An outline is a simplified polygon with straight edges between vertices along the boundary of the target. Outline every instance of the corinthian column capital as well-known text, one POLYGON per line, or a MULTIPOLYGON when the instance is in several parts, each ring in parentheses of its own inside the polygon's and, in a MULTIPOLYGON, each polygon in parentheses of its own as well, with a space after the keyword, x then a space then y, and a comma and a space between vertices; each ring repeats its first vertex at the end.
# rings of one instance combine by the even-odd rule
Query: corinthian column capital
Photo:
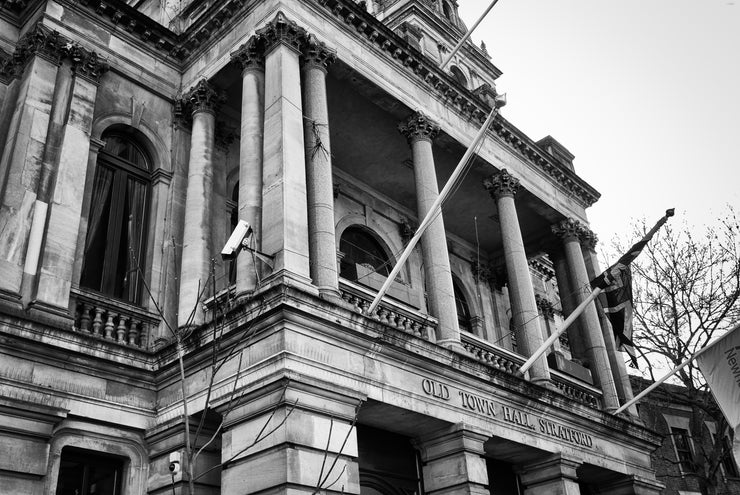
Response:
POLYGON ((264 59, 265 53, 264 44, 257 36, 253 36, 245 43, 238 48, 231 56, 231 60, 235 63, 245 72, 248 70, 264 70, 264 59))
POLYGON ((335 62, 336 58, 336 51, 327 47, 325 43, 319 41, 312 36, 311 35, 307 42, 303 47, 302 52, 304 67, 309 68, 318 68, 325 72, 326 72, 329 66, 335 62))
POLYGON ((306 30, 293 21, 286 18, 283 12, 278 12, 275 18, 263 28, 257 31, 256 34, 265 44, 266 51, 270 51, 276 44, 282 43, 298 51, 300 51, 308 37, 306 30))
POLYGON ((586 227, 582 225, 582 230, 580 235, 580 239, 583 246, 595 252, 596 245, 598 244, 598 237, 593 231, 586 227))
POLYGON ((551 226, 551 229, 554 234, 565 241, 575 240, 579 242, 584 229, 583 225, 578 220, 571 218, 567 218, 551 226))
POLYGON ((69 47, 69 56, 72 62, 72 69, 75 75, 85 78, 94 83, 99 84, 101 76, 110 69, 108 63, 100 59, 96 52, 87 50, 76 44, 69 47))
POLYGON ((438 125, 422 113, 417 111, 410 117, 398 125, 398 129, 401 134, 405 136, 409 143, 412 143, 419 140, 425 140, 431 142, 435 139, 438 134, 440 129, 438 125))
POLYGON ((215 113, 221 103, 225 102, 225 96, 223 92, 217 89, 206 80, 202 79, 184 95, 182 100, 184 104, 183 106, 190 109, 192 114, 200 112, 206 112, 215 113))
POLYGON ((482 181, 484 186, 491 196, 495 200, 501 197, 508 196, 512 197, 515 196, 520 188, 520 181, 512 175, 506 170, 506 169, 502 169, 499 173, 492 175, 482 181))

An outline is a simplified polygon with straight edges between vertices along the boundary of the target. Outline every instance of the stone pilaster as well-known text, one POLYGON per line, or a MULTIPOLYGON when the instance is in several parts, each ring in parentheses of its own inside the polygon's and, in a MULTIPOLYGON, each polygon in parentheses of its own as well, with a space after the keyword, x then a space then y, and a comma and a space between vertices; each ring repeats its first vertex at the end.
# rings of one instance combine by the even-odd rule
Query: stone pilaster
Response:
POLYGON ((309 249, 305 152, 303 129, 303 108, 301 98, 299 51, 306 36, 305 31, 279 13, 273 21, 256 34, 264 40, 266 49, 265 68, 265 97, 263 167, 263 180, 262 251, 274 257, 273 273, 265 278, 266 282, 288 278, 294 283, 310 288, 309 249))
POLYGON ((580 495, 580 489, 578 484, 576 470, 581 465, 581 461, 567 458, 561 454, 557 454, 547 459, 520 467, 519 476, 524 489, 523 495, 580 495))
POLYGON ((0 255, 0 291, 19 296, 29 234, 32 221, 39 175, 41 169, 54 95, 54 88, 61 50, 57 35, 37 26, 20 40, 14 54, 14 67, 22 75, 17 87, 17 96, 6 134, 6 139, 0 159, 0 255))
MULTIPOLYGON (((610 364, 620 404, 624 404, 634 397, 623 356, 617 349, 611 324, 604 311, 597 311, 610 364)), ((598 238, 592 231, 584 227, 581 233, 581 245, 588 276, 591 281, 602 272, 599 265, 596 249, 598 238)), ((634 404, 628 410, 633 416, 637 416, 637 410, 634 404)), ((598 300, 603 309, 606 298, 602 293, 598 300)))
POLYGON ((213 183, 213 160, 216 110, 223 100, 223 95, 205 80, 202 80, 184 96, 185 106, 192 111, 192 126, 185 208, 183 242, 181 264, 178 318, 178 326, 202 324, 204 320, 203 301, 209 292, 210 261, 211 257, 210 244, 211 235, 213 183))
POLYGON ((483 445, 489 436, 466 429, 464 425, 458 424, 446 430, 416 439, 415 444, 421 455, 423 466, 423 482, 426 493, 438 495, 489 495, 488 487, 489 483, 483 445))
POLYGON ((98 86, 101 77, 109 67, 94 54, 75 45, 72 53, 85 54, 84 57, 72 56, 72 70, 74 74, 66 119, 59 144, 58 157, 53 153, 57 168, 53 189, 49 188, 44 194, 49 194, 49 211, 39 268, 35 300, 39 304, 52 308, 68 309, 69 295, 75 264, 75 256, 78 239, 89 153, 91 146, 90 138, 98 86))
POLYGON ((283 385, 278 383, 262 387, 258 395, 229 412, 224 419, 221 460, 225 463, 221 479, 221 493, 249 494, 254 493, 343 493, 354 495, 360 494, 357 437, 354 421, 359 400, 336 392, 294 382, 283 385), (251 445, 269 419, 265 432, 275 429, 264 441, 251 445))
MULTIPOLYGON (((520 182, 505 169, 500 172, 484 180, 484 186, 496 202, 500 223, 506 268, 509 281, 508 285, 511 308, 518 351, 525 356, 529 356, 543 344, 542 332, 539 322, 539 315, 533 285, 523 241, 514 199, 520 187, 520 182)), ((544 354, 530 369, 530 377, 533 382, 549 382, 550 374, 544 354)))
POLYGON ((304 112, 306 119, 304 123, 304 137, 306 152, 310 267, 312 281, 318 287, 320 294, 332 297, 340 297, 338 285, 334 212, 334 198, 326 82, 327 68, 335 59, 335 53, 320 42, 312 40, 303 47, 303 98, 304 112))
MULTIPOLYGON (((579 318, 581 325, 585 352, 590 364, 589 368, 596 383, 602 390, 605 410, 611 411, 619 408, 619 403, 603 336, 595 304, 591 302, 585 309, 579 318)), ((576 219, 566 219, 552 226, 552 232, 562 240, 564 252, 575 297, 579 305, 587 298, 591 291, 589 278, 582 252, 580 242, 580 237, 583 227, 576 219)))
POLYGON ((65 123, 70 101, 70 92, 73 82, 71 66, 67 62, 58 69, 52 105, 50 119, 40 172, 37 193, 30 230, 22 281, 22 299, 24 306, 28 306, 34 295, 36 277, 47 219, 49 203, 52 192, 52 186, 58 167, 65 123))
MULTIPOLYGON (((242 85, 239 183, 238 217, 251 225, 253 248, 262 251, 262 204, 264 124, 265 73, 263 44, 257 37, 253 37, 232 55, 232 59, 242 69, 242 85)), ((246 251, 237 257, 237 294, 253 291, 257 286, 262 267, 259 260, 246 251)))
MULTIPOLYGON (((439 319, 437 342, 443 345, 459 346, 460 336, 454 294, 443 216, 441 213, 431 222, 421 238, 426 284, 431 314, 439 319)), ((417 202, 417 214, 420 220, 425 217, 439 195, 432 145, 433 140, 439 132, 439 126, 418 111, 399 125, 399 130, 407 139, 412 150, 417 202)))

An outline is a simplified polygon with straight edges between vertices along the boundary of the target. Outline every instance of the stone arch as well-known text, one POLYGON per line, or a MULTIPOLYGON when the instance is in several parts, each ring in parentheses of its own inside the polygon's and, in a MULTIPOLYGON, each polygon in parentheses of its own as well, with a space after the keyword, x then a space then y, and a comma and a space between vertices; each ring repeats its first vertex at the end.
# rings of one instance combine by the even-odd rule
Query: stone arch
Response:
POLYGON ((460 66, 455 65, 450 66, 450 71, 453 76, 463 87, 468 88, 469 84, 468 79, 463 71, 460 66))
POLYGON ((153 167, 153 171, 160 168, 172 173, 171 161, 169 158, 169 148, 158 132, 150 127, 144 122, 139 122, 137 126, 132 126, 131 115, 120 113, 115 113, 100 117, 93 122, 91 133, 91 137, 99 140, 105 132, 112 128, 117 129, 127 129, 148 153, 152 161, 153 167))
POLYGON ((115 456, 124 460, 122 493, 146 493, 148 476, 149 462, 147 451, 143 444, 121 435, 118 431, 102 432, 100 427, 94 427, 88 428, 89 425, 75 425, 79 427, 65 426, 55 431, 50 443, 49 460, 44 493, 56 493, 62 450, 66 447, 73 447, 115 456))
POLYGON ((476 333, 475 319, 480 318, 480 309, 478 305, 478 300, 475 296, 475 292, 470 290, 463 278, 459 276, 453 271, 451 274, 455 293, 456 307, 461 330, 465 330, 472 333, 476 333), (463 308, 467 310, 463 312, 463 308))

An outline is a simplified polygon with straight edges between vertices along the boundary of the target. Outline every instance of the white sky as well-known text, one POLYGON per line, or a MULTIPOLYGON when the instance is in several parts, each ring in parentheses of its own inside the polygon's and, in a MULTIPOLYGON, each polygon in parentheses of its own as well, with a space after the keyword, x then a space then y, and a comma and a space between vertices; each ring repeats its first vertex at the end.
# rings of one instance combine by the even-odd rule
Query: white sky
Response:
MULTIPOLYGON (((664 214, 665 208, 676 207, 677 220, 684 218, 692 225, 711 223, 730 203, 740 209, 740 160, 735 149, 740 143, 740 0, 500 0, 473 35, 474 42, 485 41, 494 64, 505 73, 497 82, 497 91, 507 93, 508 103, 501 114, 536 141, 550 133, 575 155, 576 172, 603 195, 587 212, 593 229, 606 246, 614 237, 629 234, 632 219, 646 217, 650 224, 664 214)), ((461 16, 470 27, 489 4, 490 0, 458 0, 461 16)))

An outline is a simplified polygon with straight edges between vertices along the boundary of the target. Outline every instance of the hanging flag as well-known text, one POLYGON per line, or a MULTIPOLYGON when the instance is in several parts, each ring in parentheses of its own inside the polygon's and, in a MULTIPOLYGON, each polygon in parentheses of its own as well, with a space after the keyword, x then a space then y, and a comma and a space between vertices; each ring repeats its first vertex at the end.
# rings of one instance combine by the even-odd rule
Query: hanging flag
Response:
POLYGON ((696 361, 709 386, 720 408, 728 421, 729 425, 735 429, 737 435, 740 424, 740 324, 724 335, 713 345, 697 357, 696 361))
POLYGON ((590 282, 593 289, 599 288, 605 293, 606 303, 602 306, 612 326, 617 347, 621 351, 627 352, 631 359, 633 367, 637 367, 636 355, 632 338, 632 322, 633 306, 630 265, 643 249, 653 236, 674 213, 674 209, 669 209, 650 231, 614 264, 590 282))

